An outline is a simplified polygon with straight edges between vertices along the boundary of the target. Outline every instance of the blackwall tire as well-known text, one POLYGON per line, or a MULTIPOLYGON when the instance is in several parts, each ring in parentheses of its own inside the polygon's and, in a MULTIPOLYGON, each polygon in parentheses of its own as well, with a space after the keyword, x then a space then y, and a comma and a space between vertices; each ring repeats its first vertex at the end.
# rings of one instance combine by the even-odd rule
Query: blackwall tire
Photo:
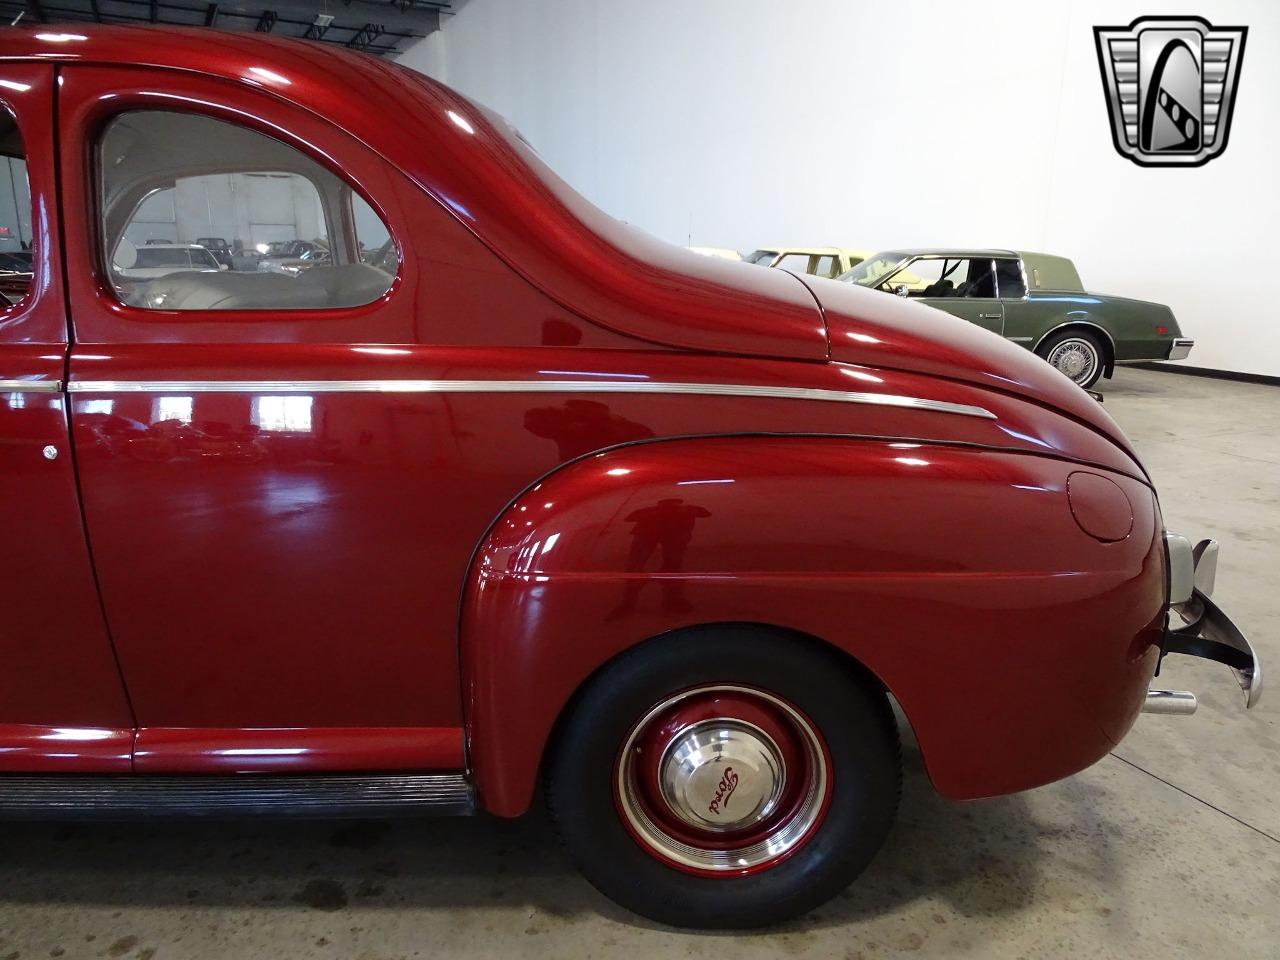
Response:
POLYGON ((896 812, 902 779, 897 727, 884 692, 836 652, 811 641, 744 625, 686 629, 646 643, 608 663, 576 697, 558 730, 547 769, 549 809, 571 857, 590 882, 617 903, 648 918, 677 927, 731 929, 772 924, 801 915, 843 890, 867 865, 881 845, 896 812))
POLYGON ((1050 336, 1038 347, 1036 353, 1083 389, 1090 389, 1103 374, 1106 363, 1106 351, 1100 338, 1094 334, 1083 330, 1065 330, 1050 336))

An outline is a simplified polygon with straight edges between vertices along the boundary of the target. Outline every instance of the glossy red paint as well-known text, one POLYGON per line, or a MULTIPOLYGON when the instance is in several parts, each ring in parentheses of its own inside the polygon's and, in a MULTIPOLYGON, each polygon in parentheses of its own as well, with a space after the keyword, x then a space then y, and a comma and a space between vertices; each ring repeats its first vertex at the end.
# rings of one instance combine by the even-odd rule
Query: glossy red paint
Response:
POLYGON ((318 773, 323 772, 457 770, 464 765, 463 737, 460 728, 391 727, 387 728, 330 728, 312 727, 281 729, 229 728, 142 728, 138 730, 133 760, 134 772, 149 774, 318 773))
POLYGON ((1071 774, 1104 756, 1137 717, 1154 664, 1165 595, 1165 572, 1158 517, 1150 490, 1132 478, 1111 474, 1135 503, 1134 533, 1122 543, 1102 544, 1079 530, 1066 499, 1067 463, 1051 458, 929 444, 796 437, 686 440, 629 447, 582 460, 538 485, 506 511, 478 556, 463 617, 463 649, 469 704, 476 781, 490 810, 511 815, 527 805, 546 738, 564 702, 598 663, 654 635, 697 623, 750 621, 825 639, 861 662, 897 697, 916 735, 934 786, 951 797, 969 798, 1024 789, 1071 774))
MULTIPOLYGON (((62 290, 54 166, 51 151, 32 151, 27 170, 33 199, 32 223, 34 276, 26 298, 0 311, 0 379, 19 382, 23 389, 0 390, 0 527, 4 529, 5 548, 0 555, 0 711, 0 769, 127 769, 133 720, 105 628, 81 518, 67 419, 66 398, 62 393, 27 392, 24 381, 51 386, 63 379, 67 349, 65 302, 62 290)), ((51 141, 53 65, 0 63, 0 104, 16 117, 29 147, 51 141)))
MULTIPOLYGON (((135 765, 142 773, 461 768, 460 730, 483 805, 502 816, 524 811, 555 719, 578 686, 614 654, 683 625, 752 621, 820 638, 862 662, 903 703, 938 789, 961 798, 1021 789, 1073 772, 1101 756, 1133 722, 1153 667, 1166 579, 1157 507, 1137 457, 1100 407, 1028 353, 957 319, 869 292, 706 258, 660 244, 598 213, 554 176, 500 119, 433 82, 382 62, 301 44, 221 33, 86 27, 54 43, 27 29, 0 36, 0 68, 32 79, 14 103, 27 141, 40 234, 34 295, 0 319, 0 360, 12 378, 70 381, 71 394, 22 394, 24 407, 0 409, 7 499, 40 549, 11 559, 3 598, 13 614, 0 643, 20 663, 22 684, 0 685, 0 723, 112 731, 98 756, 82 745, 67 768, 120 761, 120 732, 139 728, 135 765), (339 311, 177 313, 125 307, 103 283, 94 192, 94 138, 113 112, 147 107, 197 111, 274 135, 347 179, 383 217, 400 244, 401 272, 386 297, 339 311), (1132 505, 1131 533, 1111 544, 1086 535, 1073 517, 1065 487, 1073 470, 1108 478, 1132 505), (971 405, 989 417, 889 404, 770 397, 603 391, 649 383, 805 388, 971 405), (334 390, 332 381, 423 381, 408 392, 334 390), (42 444, 67 441, 68 396, 75 457, 39 460, 42 444), (429 384, 485 380, 516 387, 455 394, 429 384), (289 421, 263 413, 284 396, 292 401, 289 421), (600 392, 567 392, 563 381, 601 383, 600 392), (60 168, 54 171, 54 69, 60 168), (52 636, 57 659, 28 638, 52 636), (173 384, 140 393, 130 382, 173 384)), ((16 751, 10 769, 47 769, 48 757, 16 751)), ((1099 523, 1119 523, 1101 498, 1099 523)), ((13 745, 41 740, 18 729, 13 745)))
POLYGON ((1133 530, 1133 513, 1131 504, 1121 487, 1100 474, 1084 471, 1072 472, 1068 479, 1067 490, 1069 502, 1076 521, 1085 532, 1103 542, 1113 542, 1125 539, 1133 530))
POLYGON ((130 773, 134 736, 133 727, 119 728, 60 726, 0 723, 0 774, 16 772, 33 773, 130 773))

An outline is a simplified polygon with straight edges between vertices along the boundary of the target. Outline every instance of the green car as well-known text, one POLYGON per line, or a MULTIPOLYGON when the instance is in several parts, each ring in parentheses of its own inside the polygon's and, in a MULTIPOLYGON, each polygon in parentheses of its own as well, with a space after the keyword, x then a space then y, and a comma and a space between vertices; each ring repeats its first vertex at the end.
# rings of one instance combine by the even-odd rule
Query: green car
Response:
POLYGON ((1187 357, 1195 341, 1184 338, 1170 309, 1161 304, 1085 292, 1073 262, 1063 257, 1008 250, 920 249, 887 251, 871 255, 837 279, 919 300, 997 333, 1032 350, 1080 386, 1088 389, 1102 376, 1111 377, 1116 363, 1149 360, 1178 360, 1187 357))

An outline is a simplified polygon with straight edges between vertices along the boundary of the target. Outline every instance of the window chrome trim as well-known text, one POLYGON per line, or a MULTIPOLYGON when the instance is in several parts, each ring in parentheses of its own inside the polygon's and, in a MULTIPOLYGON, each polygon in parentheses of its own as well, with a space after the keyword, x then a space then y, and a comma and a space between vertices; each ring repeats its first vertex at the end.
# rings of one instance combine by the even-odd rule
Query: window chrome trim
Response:
POLYGON ((301 394, 330 393, 627 393, 748 397, 836 402, 905 408, 991 419, 997 419, 995 414, 980 406, 899 395, 764 385, 641 381, 519 380, 358 380, 270 381, 95 381, 85 380, 68 383, 70 393, 146 393, 177 394, 200 393, 278 393, 301 394))
POLYGON ((62 388, 61 382, 56 380, 32 380, 10 379, 8 380, 0 380, 0 393, 49 393, 60 392, 62 388))

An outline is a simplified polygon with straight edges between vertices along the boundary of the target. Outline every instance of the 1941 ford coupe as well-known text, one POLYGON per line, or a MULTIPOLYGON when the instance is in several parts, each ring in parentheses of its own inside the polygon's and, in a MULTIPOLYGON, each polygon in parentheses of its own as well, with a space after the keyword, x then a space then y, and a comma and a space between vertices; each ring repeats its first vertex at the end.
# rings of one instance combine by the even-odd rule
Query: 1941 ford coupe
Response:
POLYGON ((1041 785, 1093 764, 1123 736, 1144 704, 1187 713, 1191 694, 1147 689, 1162 656, 1175 651, 1225 662, 1254 702, 1262 676, 1250 646, 1209 598, 1217 547, 1165 533, 1150 479, 1121 431, 1093 399, 1027 352, 963 321, 847 284, 719 261, 662 244, 603 215, 570 190, 502 120, 430 80, 385 63, 299 43, 168 29, 6 30, 0 40, 1 143, 30 181, 34 280, 0 316, 0 507, 10 548, 0 561, 0 813, 14 817, 525 812, 540 780, 573 858, 602 891, 634 910, 679 926, 738 926, 771 922, 809 909, 849 883, 880 845, 897 805, 901 762, 890 694, 914 729, 931 782, 949 798, 977 798, 1041 785), (330 258, 296 274, 240 268, 132 276, 136 250, 154 230, 180 244, 215 235, 247 249, 298 238, 324 246, 330 258))

